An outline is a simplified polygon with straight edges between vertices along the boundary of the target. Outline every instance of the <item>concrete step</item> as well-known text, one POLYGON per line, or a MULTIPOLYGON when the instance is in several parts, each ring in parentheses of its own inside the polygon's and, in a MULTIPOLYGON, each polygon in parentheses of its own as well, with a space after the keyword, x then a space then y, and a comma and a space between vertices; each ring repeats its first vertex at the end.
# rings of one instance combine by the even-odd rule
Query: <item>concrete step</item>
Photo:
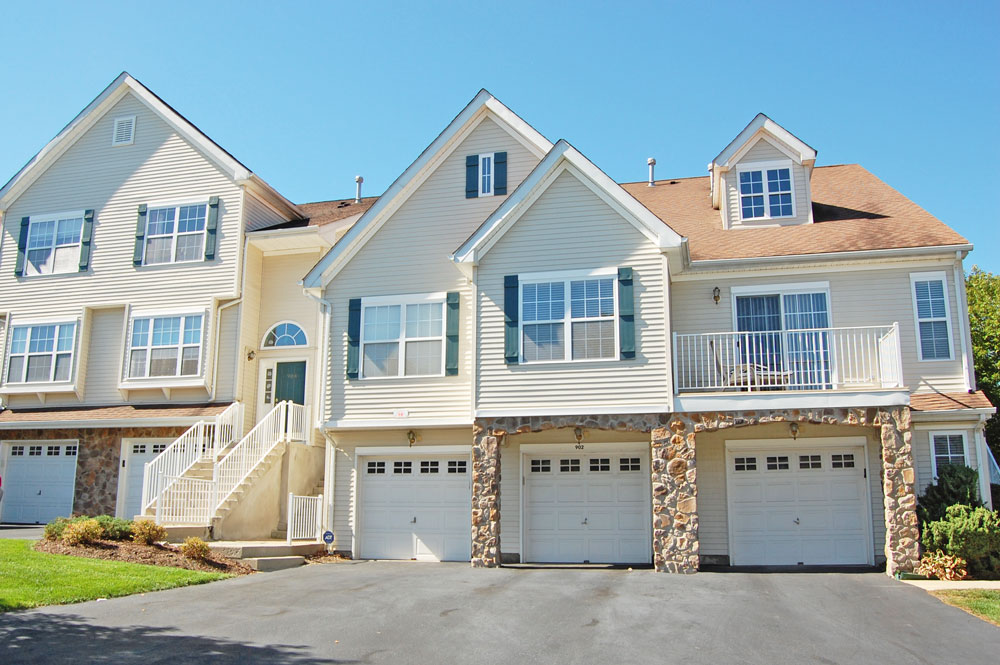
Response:
POLYGON ((290 556, 256 557, 242 560, 253 569, 260 572, 271 572, 300 566, 304 564, 305 560, 305 556, 290 556))
POLYGON ((187 538, 192 536, 200 538, 207 541, 210 537, 210 529, 208 525, 176 525, 164 524, 167 535, 165 540, 170 543, 177 543, 182 542, 187 538))
POLYGON ((322 542, 298 541, 289 546, 284 540, 267 540, 265 541, 214 541, 208 543, 211 550, 228 557, 240 559, 281 557, 294 556, 306 556, 324 551, 325 546, 322 542))

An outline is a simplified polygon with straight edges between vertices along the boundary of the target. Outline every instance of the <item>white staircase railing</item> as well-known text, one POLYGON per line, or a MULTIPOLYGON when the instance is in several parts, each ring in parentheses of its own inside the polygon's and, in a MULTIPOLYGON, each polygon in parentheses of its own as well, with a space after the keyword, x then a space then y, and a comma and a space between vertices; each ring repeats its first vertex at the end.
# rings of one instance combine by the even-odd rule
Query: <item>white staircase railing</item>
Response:
POLYGON ((188 470, 201 459, 212 458, 229 445, 242 437, 243 405, 236 401, 216 417, 214 422, 200 421, 190 428, 144 467, 141 512, 146 512, 176 479, 183 477, 188 470))
POLYGON ((286 542, 290 545, 293 540, 320 540, 322 533, 322 495, 312 496, 300 496, 289 493, 288 497, 286 542))
POLYGON ((155 520, 158 524, 207 525, 210 521, 215 508, 215 486, 211 480, 188 477, 169 477, 170 482, 156 503, 155 520))
POLYGON ((217 508, 221 506, 233 492, 279 443, 290 440, 304 440, 305 410, 303 406, 287 401, 279 403, 235 446, 215 465, 213 477, 217 492, 217 508))

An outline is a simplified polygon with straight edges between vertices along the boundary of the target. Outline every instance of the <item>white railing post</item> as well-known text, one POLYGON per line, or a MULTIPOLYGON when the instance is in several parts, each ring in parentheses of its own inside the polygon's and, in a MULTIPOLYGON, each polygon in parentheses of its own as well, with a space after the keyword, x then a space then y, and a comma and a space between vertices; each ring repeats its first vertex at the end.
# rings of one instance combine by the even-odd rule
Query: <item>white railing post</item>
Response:
POLYGON ((315 540, 320 541, 322 538, 322 494, 320 494, 315 497, 314 507, 315 527, 315 540))
POLYGON ((899 325, 898 321, 893 323, 893 333, 895 340, 896 364, 896 387, 903 387, 905 384, 903 375, 903 371, 900 334, 899 325))
POLYGON ((672 364, 673 386, 673 394, 676 395, 679 393, 679 389, 680 377, 678 367, 678 336, 677 332, 672 332, 672 364))
POLYGON ((293 538, 293 531, 295 527, 295 494, 290 492, 288 496, 286 530, 286 544, 291 545, 293 538))

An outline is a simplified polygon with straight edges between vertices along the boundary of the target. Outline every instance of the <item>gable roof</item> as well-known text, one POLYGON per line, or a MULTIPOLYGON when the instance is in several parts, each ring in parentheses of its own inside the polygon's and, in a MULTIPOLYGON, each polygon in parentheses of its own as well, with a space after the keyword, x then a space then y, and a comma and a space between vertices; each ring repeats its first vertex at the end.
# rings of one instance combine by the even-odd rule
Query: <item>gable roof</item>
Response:
POLYGON ((120 100, 128 93, 132 94, 227 175, 239 184, 247 184, 270 202, 279 206, 290 216, 298 218, 299 212, 294 205, 149 89, 126 72, 122 73, 17 172, 0 190, 0 210, 4 210, 95 124, 120 100))
POLYGON ((499 125, 508 131, 540 159, 552 148, 552 144, 543 136, 486 90, 482 88, 478 93, 402 174, 390 186, 306 276, 303 283, 307 289, 326 285, 434 170, 484 118, 491 114, 501 121, 499 125))
POLYGON ((858 164, 816 167, 811 178, 814 223, 794 226, 725 230, 717 210, 712 207, 710 196, 710 177, 701 177, 658 181, 654 187, 648 187, 645 181, 622 184, 624 188, 679 234, 688 238, 691 261, 728 260, 806 255, 877 250, 898 250, 927 247, 972 248, 966 239, 858 164))
POLYGON ((681 237, 565 140, 561 139, 515 190, 452 255, 454 262, 462 264, 476 264, 515 223, 562 172, 570 170, 598 196, 633 225, 641 233, 660 248, 680 247, 681 237))
POLYGON ((734 138, 712 162, 709 167, 718 166, 726 169, 740 157, 745 150, 749 148, 751 139, 757 134, 762 131, 778 140, 785 148, 785 152, 791 151, 792 155, 799 163, 815 162, 817 151, 764 114, 759 112, 752 121, 734 138))

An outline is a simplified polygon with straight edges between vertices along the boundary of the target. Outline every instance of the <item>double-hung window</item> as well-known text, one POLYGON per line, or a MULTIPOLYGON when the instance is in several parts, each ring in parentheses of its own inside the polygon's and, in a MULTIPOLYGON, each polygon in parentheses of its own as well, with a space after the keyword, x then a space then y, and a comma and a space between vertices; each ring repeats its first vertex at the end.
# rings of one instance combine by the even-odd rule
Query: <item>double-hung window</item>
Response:
POLYGON ((575 276, 571 274, 541 278, 521 277, 521 358, 523 362, 564 361, 618 359, 616 277, 614 273, 575 276))
POLYGON ((33 217, 29 221, 26 254, 26 275, 35 275, 77 272, 79 267, 82 231, 84 220, 84 211, 54 215, 33 217))
POLYGON ((965 435, 961 432, 930 432, 932 460, 932 473, 936 477, 942 468, 949 465, 967 465, 965 449, 965 435))
POLYGON ((201 366, 204 314, 184 314, 167 316, 140 316, 132 319, 129 341, 128 378, 200 376, 201 366))
POLYGON ((911 273, 914 310, 917 330, 919 354, 921 360, 950 360, 952 356, 951 331, 950 315, 946 287, 946 278, 944 272, 932 272, 928 273, 911 273))
POLYGON ((761 164, 759 168, 747 168, 738 170, 741 220, 764 219, 794 216, 794 208, 791 166, 761 164))
POLYGON ((203 260, 204 255, 207 209, 207 203, 199 204, 153 207, 148 210, 145 233, 145 246, 143 264, 150 265, 203 260))
POLYGON ((362 378, 377 378, 407 376, 438 376, 444 374, 444 313, 445 293, 422 296, 362 298, 361 342, 362 378))
POLYGON ((72 377, 76 339, 76 322, 63 322, 37 325, 15 325, 11 329, 6 379, 7 383, 29 383, 70 381, 72 377))

